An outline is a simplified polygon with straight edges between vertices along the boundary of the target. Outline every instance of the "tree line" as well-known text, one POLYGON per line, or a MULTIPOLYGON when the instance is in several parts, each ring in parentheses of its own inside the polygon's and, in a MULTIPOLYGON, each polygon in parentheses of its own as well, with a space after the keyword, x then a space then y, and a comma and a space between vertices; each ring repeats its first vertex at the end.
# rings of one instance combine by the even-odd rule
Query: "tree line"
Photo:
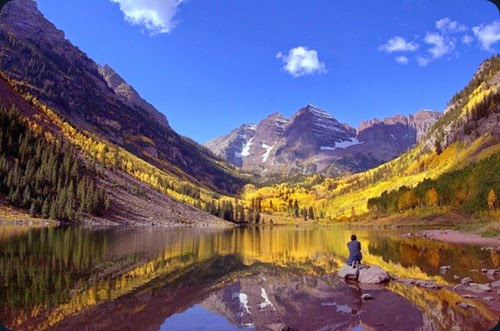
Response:
POLYGON ((50 139, 42 131, 38 132, 29 128, 27 122, 22 120, 15 108, 8 109, 0 105, 0 194, 5 196, 7 201, 13 205, 29 211, 30 216, 39 216, 56 220, 80 220, 85 214, 100 215, 110 206, 110 200, 106 193, 105 188, 97 185, 96 180, 98 173, 95 164, 88 165, 83 163, 78 157, 76 151, 60 139, 50 139))
POLYGON ((233 204, 233 201, 229 200, 210 201, 205 204, 204 211, 225 220, 236 223, 259 224, 262 220, 261 215, 262 211, 261 198, 251 199, 250 207, 246 208, 237 199, 233 204))

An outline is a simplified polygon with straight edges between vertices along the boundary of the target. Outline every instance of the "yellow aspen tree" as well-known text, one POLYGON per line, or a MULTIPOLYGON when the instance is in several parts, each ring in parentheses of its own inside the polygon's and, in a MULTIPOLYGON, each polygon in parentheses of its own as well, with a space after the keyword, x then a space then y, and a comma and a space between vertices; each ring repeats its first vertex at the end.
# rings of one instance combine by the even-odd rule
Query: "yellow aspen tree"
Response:
POLYGON ((487 198, 488 206, 490 209, 494 209, 497 199, 495 191, 492 189, 490 189, 489 193, 487 198))
POLYGON ((426 202, 427 206, 437 206, 438 204, 438 195, 437 190, 433 187, 426 192, 426 202))

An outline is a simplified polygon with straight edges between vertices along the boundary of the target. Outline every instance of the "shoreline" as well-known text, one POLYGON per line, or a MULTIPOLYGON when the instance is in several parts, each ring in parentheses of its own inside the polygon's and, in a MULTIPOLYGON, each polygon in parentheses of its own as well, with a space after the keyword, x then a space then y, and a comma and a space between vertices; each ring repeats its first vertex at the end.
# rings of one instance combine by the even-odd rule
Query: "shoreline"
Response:
POLYGON ((496 250, 500 250, 500 236, 490 237, 483 237, 476 233, 465 232, 451 229, 443 229, 441 230, 428 230, 419 232, 417 235, 419 235, 429 239, 447 242, 451 243, 462 244, 477 245, 485 247, 492 247, 496 249, 496 250))

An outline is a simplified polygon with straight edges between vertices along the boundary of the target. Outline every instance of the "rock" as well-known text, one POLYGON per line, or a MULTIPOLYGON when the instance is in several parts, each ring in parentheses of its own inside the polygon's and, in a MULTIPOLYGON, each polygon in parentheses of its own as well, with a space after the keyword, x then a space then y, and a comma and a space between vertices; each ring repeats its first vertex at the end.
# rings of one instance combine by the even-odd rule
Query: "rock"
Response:
POLYGON ((373 266, 369 268, 361 270, 359 273, 358 281, 361 283, 370 284, 378 284, 389 281, 391 278, 389 274, 380 267, 378 266, 373 266))
POLYGON ((470 283, 469 286, 467 286, 466 290, 477 293, 483 293, 491 291, 491 289, 488 284, 482 284, 470 283))
POLYGON ((369 300, 374 298, 368 293, 363 293, 365 294, 362 294, 361 298, 364 300, 369 300))
POLYGON ((477 297, 476 295, 468 294, 463 294, 462 297, 465 298, 471 299, 473 298, 477 298, 477 297))
POLYGON ((485 291, 491 291, 491 289, 489 285, 490 284, 476 284, 475 286, 485 291))
POLYGON ((472 282, 472 279, 470 277, 466 277, 461 280, 461 284, 466 285, 467 285, 472 282))
POLYGON ((487 273, 488 269, 481 269, 482 274, 483 273, 487 273))
POLYGON ((460 277, 456 275, 455 276, 454 274, 453 279, 456 280, 460 279, 460 277))
POLYGON ((482 298, 487 301, 494 301, 494 297, 489 296, 487 297, 482 298))
POLYGON ((337 274, 340 278, 347 279, 357 280, 360 272, 359 269, 360 268, 353 268, 350 266, 346 265, 341 267, 337 274))
POLYGON ((487 275, 494 276, 497 272, 497 270, 493 269, 489 269, 486 273, 487 275))
POLYGON ((430 289, 438 289, 442 287, 440 286, 435 283, 431 281, 419 280, 418 279, 415 283, 417 286, 430 289))
POLYGON ((397 281, 408 285, 415 284, 416 281, 413 279, 400 279, 397 281))
POLYGON ((500 290, 497 290, 497 295, 500 295, 500 290))
POLYGON ((455 304, 461 308, 465 309, 472 308, 476 308, 476 306, 472 304, 463 302, 458 302, 455 304))
POLYGON ((441 266, 440 269, 443 270, 450 270, 451 268, 451 266, 441 266))
POLYGON ((463 286, 463 284, 458 284, 454 286, 451 288, 455 291, 463 286))

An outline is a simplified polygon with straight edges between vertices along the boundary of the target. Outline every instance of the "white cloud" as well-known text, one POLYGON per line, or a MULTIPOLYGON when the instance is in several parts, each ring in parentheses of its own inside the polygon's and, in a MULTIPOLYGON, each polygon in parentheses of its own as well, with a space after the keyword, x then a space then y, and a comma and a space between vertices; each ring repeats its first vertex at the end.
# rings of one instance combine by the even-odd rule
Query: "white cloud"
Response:
POLYGON ((385 44, 378 47, 379 51, 384 51, 388 53, 397 52, 411 52, 416 51, 419 47, 418 43, 412 42, 408 42, 403 38, 399 36, 396 36, 391 39, 385 44))
POLYGON ((307 75, 318 74, 326 73, 326 68, 325 64, 319 61, 318 54, 316 50, 310 50, 306 47, 300 46, 289 50, 288 55, 279 52, 275 57, 282 59, 284 66, 283 68, 293 76, 296 77, 307 75))
POLYGON ((419 56, 417 56, 416 60, 419 65, 419 66, 424 67, 428 65, 431 61, 432 60, 427 57, 419 56))
POLYGON ((479 26, 476 26, 472 28, 473 33, 480 43, 483 50, 492 51, 491 46, 496 42, 500 41, 500 19, 489 24, 483 24, 479 26))
MULTIPOLYGON (((428 65, 432 62, 444 57, 451 58, 460 56, 462 50, 471 50, 473 45, 487 51, 496 51, 491 47, 500 41, 500 20, 475 26, 471 29, 464 25, 447 17, 435 21, 435 27, 436 31, 429 31, 422 37, 416 34, 413 41, 408 41, 404 37, 396 36, 391 39, 385 44, 378 47, 378 51, 383 51, 387 53, 400 52, 415 52, 415 61, 419 66, 424 67, 428 65)), ((410 56, 398 56, 394 60, 400 64, 406 64, 410 63, 410 56)))
POLYGON ((433 46, 428 51, 435 60, 450 52, 454 49, 455 45, 454 45, 453 41, 449 41, 445 39, 445 37, 437 33, 427 33, 426 37, 424 38, 424 42, 428 44, 433 46))
POLYGON ((467 30, 467 26, 458 23, 457 21, 453 21, 446 17, 436 22, 435 25, 437 29, 444 33, 449 33, 462 32, 467 30))
POLYGON ((474 40, 474 38, 472 36, 468 35, 464 35, 461 40, 463 44, 468 45, 470 45, 474 40))
POLYGON ((128 22, 134 25, 139 25, 145 27, 151 34, 168 33, 176 26, 176 21, 174 20, 178 7, 184 0, 109 0, 120 5, 120 9, 128 22))
POLYGON ((396 57, 396 62, 402 64, 408 64, 409 60, 406 56, 398 56, 400 57, 396 57))

